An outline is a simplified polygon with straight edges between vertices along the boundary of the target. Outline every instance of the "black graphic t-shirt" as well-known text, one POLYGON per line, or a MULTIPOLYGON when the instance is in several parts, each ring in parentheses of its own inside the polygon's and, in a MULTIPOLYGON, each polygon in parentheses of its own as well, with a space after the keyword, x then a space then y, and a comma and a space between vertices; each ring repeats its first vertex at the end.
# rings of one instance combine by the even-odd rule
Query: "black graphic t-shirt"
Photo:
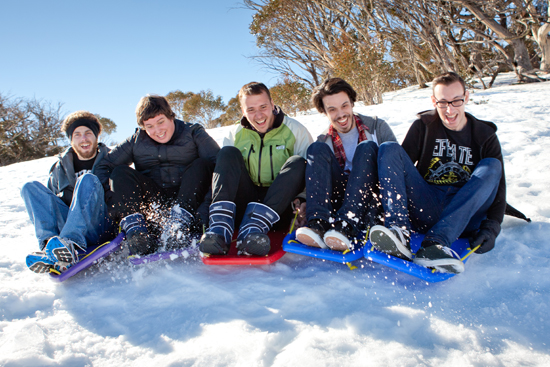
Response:
POLYGON ((77 180, 86 173, 91 173, 97 154, 94 158, 87 160, 80 160, 75 152, 72 152, 73 156, 73 162, 76 180, 77 180))
MULTIPOLYGON (((430 163, 426 171, 422 173, 425 180, 433 184, 450 185, 463 185, 468 181, 475 167, 475 161, 473 156, 471 140, 471 128, 468 124, 462 131, 455 131, 447 129, 443 125, 442 135, 436 138, 432 145, 430 163)), ((429 141, 427 147, 430 148, 429 141)))
POLYGON ((469 121, 461 131, 448 130, 441 122, 431 124, 430 133, 426 135, 426 125, 419 119, 413 123, 402 145, 416 165, 420 173, 427 182, 438 185, 446 185, 463 186, 470 178, 473 171, 481 159, 479 149, 473 141, 472 125, 469 121))

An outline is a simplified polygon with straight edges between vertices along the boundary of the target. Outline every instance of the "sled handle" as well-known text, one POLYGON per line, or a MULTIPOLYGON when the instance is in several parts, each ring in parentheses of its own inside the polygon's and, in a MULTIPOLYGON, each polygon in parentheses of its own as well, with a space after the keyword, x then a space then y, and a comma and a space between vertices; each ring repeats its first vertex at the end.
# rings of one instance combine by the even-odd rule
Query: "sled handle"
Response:
POLYGON ((297 219, 297 217, 299 213, 299 209, 297 207, 296 212, 296 213, 293 220, 291 224, 290 230, 288 234, 292 233, 294 231, 295 223, 297 219))
POLYGON ((466 258, 467 258, 473 253, 478 250, 481 245, 481 244, 475 247, 475 248, 470 250, 465 256, 461 258, 461 260, 463 263, 466 258))

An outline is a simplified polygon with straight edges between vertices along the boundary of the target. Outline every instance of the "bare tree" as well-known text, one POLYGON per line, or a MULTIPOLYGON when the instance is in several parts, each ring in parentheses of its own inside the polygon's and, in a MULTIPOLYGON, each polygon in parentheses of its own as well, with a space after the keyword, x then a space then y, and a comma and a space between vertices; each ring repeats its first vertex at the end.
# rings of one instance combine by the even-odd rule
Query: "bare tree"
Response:
POLYGON ((348 24, 343 18, 308 0, 284 0, 274 1, 264 0, 258 1, 244 0, 245 6, 249 9, 256 11, 250 29, 252 34, 256 36, 257 44, 261 51, 260 55, 253 57, 268 68, 292 79, 303 82, 312 88, 318 85, 331 74, 332 66, 331 47, 334 43, 335 37, 333 27, 346 28, 348 24))
POLYGON ((165 96, 172 109, 178 119, 185 120, 185 108, 184 108, 186 101, 195 94, 192 92, 183 92, 179 90, 172 91, 165 96))
POLYGON ((0 166, 23 161, 54 155, 62 151, 64 147, 62 143, 64 135, 61 131, 62 118, 61 113, 61 104, 56 105, 34 99, 29 100, 5 96, 0 93, 0 166))

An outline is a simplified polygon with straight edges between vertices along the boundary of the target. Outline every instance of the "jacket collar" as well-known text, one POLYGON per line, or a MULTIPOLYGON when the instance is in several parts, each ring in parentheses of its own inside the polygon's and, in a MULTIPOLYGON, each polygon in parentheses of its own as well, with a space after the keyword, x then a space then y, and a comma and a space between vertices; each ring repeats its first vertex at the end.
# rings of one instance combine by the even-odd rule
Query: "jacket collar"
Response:
MULTIPOLYGON (((478 119, 466 111, 467 125, 465 126, 471 125, 472 133, 472 138, 479 143, 483 143, 490 135, 495 134, 497 130, 497 126, 493 122, 478 119)), ((417 114, 418 118, 427 126, 437 123, 443 124, 436 109, 423 111, 417 114)))
MULTIPOLYGON (((272 128, 267 131, 266 133, 270 131, 278 128, 282 125, 284 118, 285 114, 284 113, 280 107, 275 105, 273 113, 275 118, 274 121, 272 128)), ((250 123, 244 115, 240 120, 240 124, 245 128, 256 132, 261 135, 264 135, 260 133, 250 124, 250 123)))

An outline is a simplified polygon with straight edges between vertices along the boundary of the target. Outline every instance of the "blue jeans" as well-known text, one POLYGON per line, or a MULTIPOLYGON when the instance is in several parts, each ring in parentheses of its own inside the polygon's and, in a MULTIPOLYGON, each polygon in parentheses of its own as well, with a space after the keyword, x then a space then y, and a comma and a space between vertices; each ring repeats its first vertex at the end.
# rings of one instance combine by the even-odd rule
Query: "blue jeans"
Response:
POLYGON ((108 217, 107 208, 104 199, 104 190, 99 180, 95 175, 89 173, 82 176, 76 183, 70 208, 58 197, 42 184, 36 181, 26 183, 21 190, 21 194, 31 221, 33 222, 40 249, 44 248, 49 238, 56 236, 72 240, 85 250, 88 244, 93 245, 99 244, 112 238, 114 225, 108 217))
POLYGON ((495 199, 502 173, 502 166, 500 160, 493 158, 486 158, 481 160, 474 170, 469 181, 463 187, 457 187, 450 185, 433 185, 425 181, 418 171, 405 151, 397 142, 386 142, 381 145, 379 150, 378 163, 382 202, 385 212, 385 224, 387 228, 393 225, 426 234, 425 239, 435 241, 449 247, 462 233, 477 230, 486 216, 487 211, 495 199))
POLYGON ((337 221, 344 220, 359 229, 365 224, 365 215, 369 209, 373 207, 374 194, 377 189, 376 185, 378 181, 377 172, 377 160, 378 148, 377 144, 371 141, 364 141, 357 146, 352 162, 352 171, 347 175, 343 171, 330 147, 326 143, 316 142, 309 146, 307 153, 306 184, 307 199, 306 214, 307 220, 318 219, 328 221, 332 213, 337 221))

